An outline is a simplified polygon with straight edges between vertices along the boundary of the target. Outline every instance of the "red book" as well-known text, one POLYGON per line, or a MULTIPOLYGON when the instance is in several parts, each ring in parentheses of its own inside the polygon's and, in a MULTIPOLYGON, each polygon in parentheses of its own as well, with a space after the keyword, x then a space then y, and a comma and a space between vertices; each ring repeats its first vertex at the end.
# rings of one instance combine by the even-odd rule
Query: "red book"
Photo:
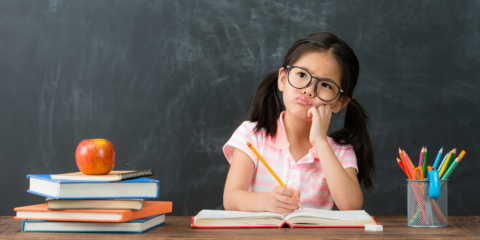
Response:
POLYGON ((172 202, 158 201, 145 201, 143 210, 128 210, 94 209, 89 210, 81 209, 55 210, 51 210, 47 209, 48 205, 47 203, 21 207, 14 208, 18 215, 13 218, 18 219, 39 220, 60 221, 74 221, 97 222, 124 222, 147 217, 168 213, 172 212, 172 202))
POLYGON ((191 227, 194 228, 280 228, 286 225, 292 228, 319 228, 332 227, 341 228, 364 227, 369 224, 379 225, 372 216, 362 210, 356 211, 338 211, 314 209, 302 209, 289 214, 281 214, 266 212, 249 212, 233 211, 211 210, 203 210, 192 219, 191 227))

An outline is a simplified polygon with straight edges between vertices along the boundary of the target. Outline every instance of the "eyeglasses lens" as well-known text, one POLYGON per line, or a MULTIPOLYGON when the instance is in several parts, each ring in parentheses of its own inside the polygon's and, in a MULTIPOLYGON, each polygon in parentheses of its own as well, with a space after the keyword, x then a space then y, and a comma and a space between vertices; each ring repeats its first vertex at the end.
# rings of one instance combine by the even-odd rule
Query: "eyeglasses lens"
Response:
MULTIPOLYGON (((295 88, 302 89, 308 86, 312 78, 309 72, 297 67, 293 67, 295 68, 290 69, 289 73, 288 78, 289 83, 295 88)), ((317 84, 316 89, 316 93, 319 98, 325 101, 329 101, 334 99, 337 95, 340 89, 336 85, 331 82, 327 80, 320 80, 317 84)), ((315 84, 316 80, 313 80, 314 84, 315 84)))

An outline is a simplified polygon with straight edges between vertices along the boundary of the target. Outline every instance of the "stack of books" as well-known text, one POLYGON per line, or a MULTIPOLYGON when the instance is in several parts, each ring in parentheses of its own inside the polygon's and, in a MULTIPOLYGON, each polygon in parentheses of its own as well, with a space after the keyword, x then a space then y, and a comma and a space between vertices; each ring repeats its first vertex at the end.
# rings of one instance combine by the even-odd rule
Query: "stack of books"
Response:
POLYGON ((57 175, 42 174, 26 175, 30 182, 28 193, 47 197, 46 203, 15 208, 16 214, 15 219, 23 219, 22 232, 91 232, 142 233, 165 223, 165 214, 172 211, 172 202, 160 201, 145 201, 145 199, 157 198, 159 194, 159 181, 145 177, 137 177, 143 173, 128 171, 113 171, 107 175, 86 175, 82 173, 61 174, 57 175))

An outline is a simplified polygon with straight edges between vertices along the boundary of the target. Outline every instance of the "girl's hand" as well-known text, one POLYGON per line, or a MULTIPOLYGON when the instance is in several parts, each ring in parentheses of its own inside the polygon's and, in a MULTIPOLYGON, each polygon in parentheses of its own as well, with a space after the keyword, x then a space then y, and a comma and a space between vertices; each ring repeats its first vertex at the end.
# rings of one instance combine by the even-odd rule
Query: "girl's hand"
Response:
POLYGON ((268 196, 269 196, 266 208, 269 212, 280 213, 289 213, 299 209, 300 200, 300 196, 301 192, 295 189, 290 189, 277 185, 272 191, 268 196), (292 194, 297 198, 294 198, 291 196, 292 194))
POLYGON ((332 113, 331 105, 325 104, 318 107, 313 107, 308 110, 307 115, 308 117, 312 117, 312 124, 310 132, 309 140, 312 145, 316 142, 323 141, 327 141, 327 133, 332 113))

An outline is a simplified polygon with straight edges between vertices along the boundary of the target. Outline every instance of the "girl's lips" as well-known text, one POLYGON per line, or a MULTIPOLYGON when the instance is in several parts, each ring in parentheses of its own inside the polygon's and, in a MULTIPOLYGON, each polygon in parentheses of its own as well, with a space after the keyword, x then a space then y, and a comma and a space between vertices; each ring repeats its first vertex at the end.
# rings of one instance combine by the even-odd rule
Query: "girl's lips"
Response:
POLYGON ((310 106, 312 105, 309 99, 303 96, 299 96, 295 99, 296 101, 296 102, 302 105, 306 106, 310 106))

